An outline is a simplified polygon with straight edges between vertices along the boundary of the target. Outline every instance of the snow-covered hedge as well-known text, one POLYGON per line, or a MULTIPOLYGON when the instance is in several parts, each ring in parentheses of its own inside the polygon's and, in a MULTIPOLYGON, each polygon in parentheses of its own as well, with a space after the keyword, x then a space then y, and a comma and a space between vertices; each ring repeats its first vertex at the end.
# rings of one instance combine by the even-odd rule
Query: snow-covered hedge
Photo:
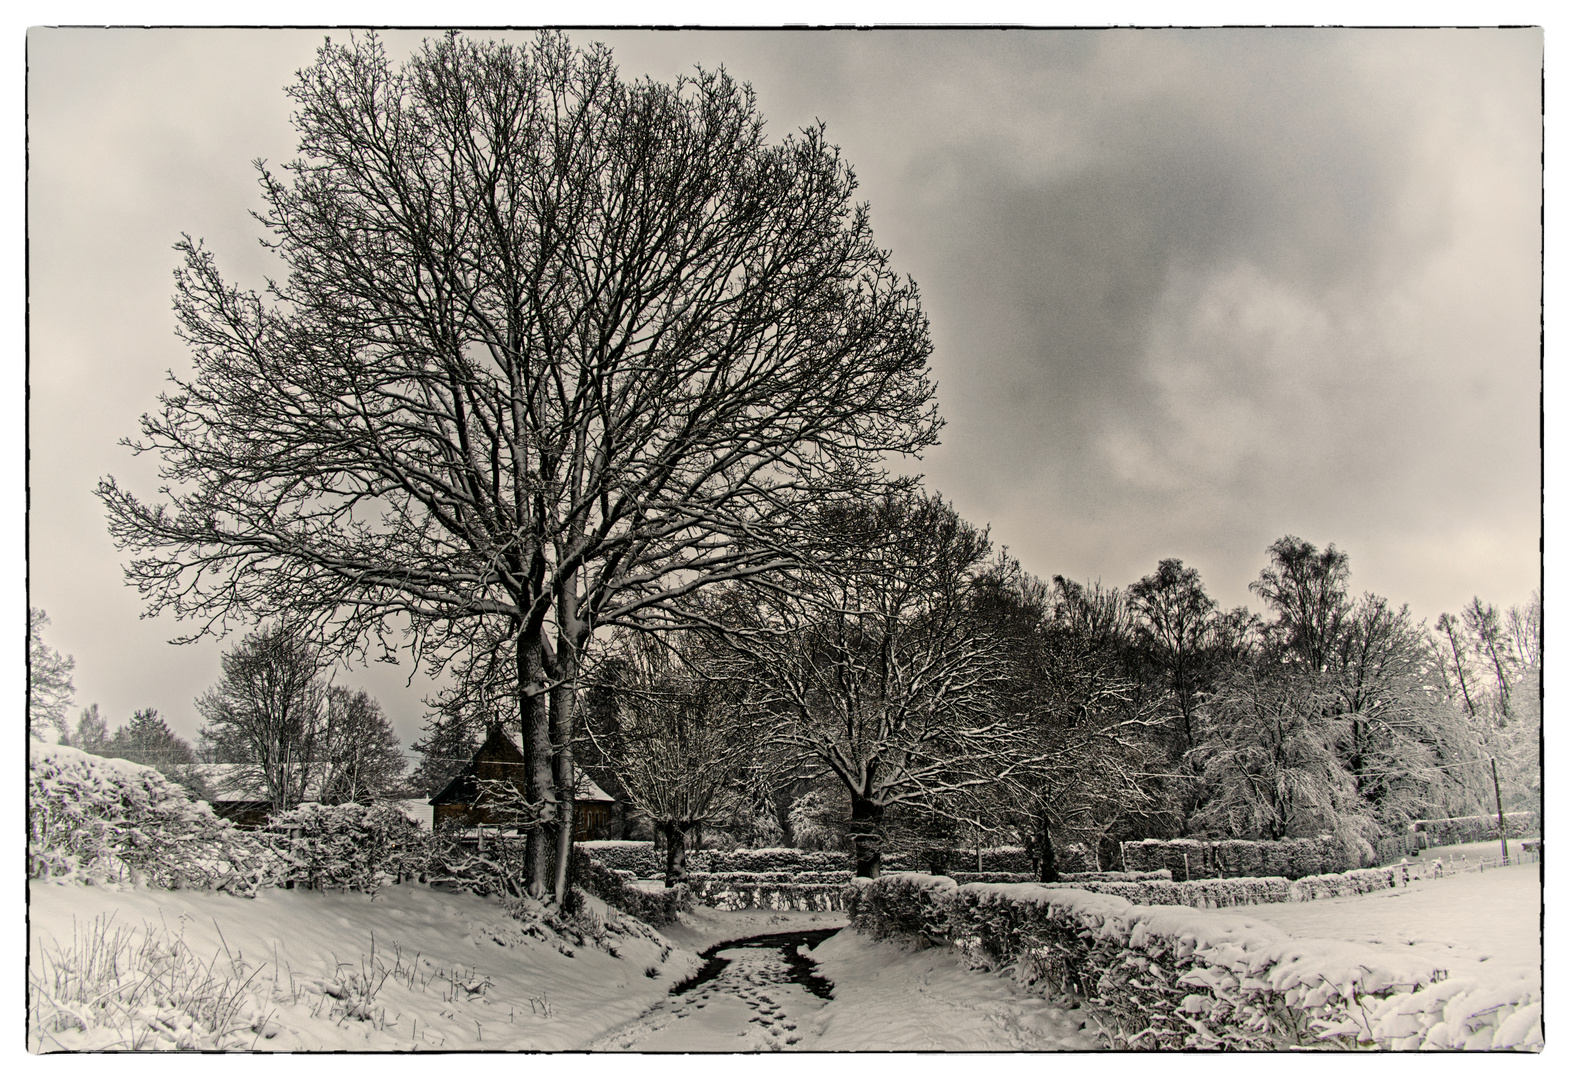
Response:
POLYGON ((1118 1049, 1280 1049, 1323 1045, 1393 1049, 1541 1049, 1541 988, 1527 977, 1458 978, 1405 954, 1357 943, 1293 938, 1277 927, 1236 913, 1141 905, 1107 894, 1029 884, 957 886, 951 879, 904 874, 852 882, 844 897, 854 925, 878 935, 895 933, 953 945, 982 967, 1008 968, 1023 985, 1041 984, 1079 997, 1118 1049))
POLYGON ((838 910, 843 902, 845 875, 836 882, 811 884, 761 881, 742 876, 696 875, 685 883, 695 899, 708 906, 721 910, 739 910, 748 909, 822 911, 838 910))
MULTIPOLYGON (((850 855, 840 852, 803 851, 791 848, 749 849, 688 851, 686 865, 688 873, 786 873, 791 874, 837 872, 849 873, 850 855)), ((659 877, 665 873, 664 851, 656 851, 651 841, 588 841, 574 845, 608 868, 629 871, 641 878, 659 877)))
POLYGON ((28 874, 35 879, 92 882, 121 882, 171 888, 214 889, 252 897, 259 886, 275 881, 286 865, 268 836, 236 829, 155 769, 119 759, 104 759, 73 748, 30 740, 28 874))
POLYGON ((1162 869, 1147 871, 1105 871, 1059 874, 1059 880, 1063 882, 1086 882, 1101 881, 1124 882, 1151 881, 1173 881, 1171 872, 1163 867, 1162 869))
POLYGON ((711 881, 717 884, 783 884, 844 886, 853 876, 848 869, 833 870, 783 871, 725 871, 713 873, 697 873, 688 875, 691 881, 711 881))
MULTIPOLYGON (((1413 823, 1414 831, 1426 837, 1426 846, 1437 847, 1455 844, 1500 840, 1499 818, 1494 815, 1456 818, 1419 820, 1413 823)), ((1541 830, 1539 814, 1530 811, 1504 813, 1505 833, 1510 838, 1538 836, 1541 830)))
POLYGON ((666 926, 675 921, 680 913, 691 908, 691 892, 682 886, 649 894, 629 885, 630 872, 611 869, 589 855, 587 844, 577 844, 572 857, 571 878, 577 886, 608 904, 651 925, 666 926))
MULTIPOLYGON (((941 866, 946 871, 976 873, 976 850, 972 848, 957 848, 935 846, 913 850, 886 852, 882 861, 883 868, 890 872, 913 871, 925 871, 934 866, 941 866)), ((1031 874, 1033 869, 1030 856, 1024 848, 1016 846, 982 848, 982 873, 1004 873, 1031 874)))
POLYGON ((272 828, 283 837, 291 867, 290 878, 311 889, 350 889, 374 894, 383 882, 419 877, 426 869, 431 837, 397 806, 381 802, 368 807, 353 803, 330 806, 308 803, 272 818, 272 828))
POLYGON ((1356 869, 1357 861, 1340 840, 1326 834, 1318 837, 1268 841, 1232 840, 1211 841, 1188 839, 1127 841, 1121 845, 1121 858, 1126 871, 1149 871, 1167 869, 1176 880, 1231 877, 1283 877, 1291 879, 1356 869))

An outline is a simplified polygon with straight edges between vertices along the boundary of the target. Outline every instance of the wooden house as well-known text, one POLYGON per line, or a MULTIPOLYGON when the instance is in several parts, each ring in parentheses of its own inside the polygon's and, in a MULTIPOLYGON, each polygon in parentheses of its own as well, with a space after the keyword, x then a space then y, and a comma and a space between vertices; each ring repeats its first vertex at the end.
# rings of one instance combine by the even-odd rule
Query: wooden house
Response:
MULTIPOLYGON (((492 804, 495 800, 480 781, 507 782, 520 792, 525 788, 524 758, 520 749, 498 726, 493 728, 468 764, 431 800, 433 829, 458 827, 465 829, 488 825, 502 827, 510 824, 509 816, 492 804)), ((575 841, 608 839, 613 828, 615 800, 580 770, 575 801, 575 841)))

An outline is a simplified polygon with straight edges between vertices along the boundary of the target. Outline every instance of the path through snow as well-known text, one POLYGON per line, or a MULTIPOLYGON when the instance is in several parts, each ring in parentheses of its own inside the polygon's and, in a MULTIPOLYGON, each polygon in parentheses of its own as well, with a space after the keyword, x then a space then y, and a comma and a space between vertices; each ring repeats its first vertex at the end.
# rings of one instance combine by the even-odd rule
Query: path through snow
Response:
POLYGON ((1100 1044, 1083 1030, 1085 1016, 1018 988, 1007 978, 969 969, 952 949, 918 949, 874 940, 847 928, 801 954, 817 962, 817 973, 833 983, 832 997, 825 1001, 791 980, 791 970, 776 947, 742 947, 722 950, 714 955, 731 961, 717 977, 655 1006, 636 1019, 592 1041, 585 1049, 610 1051, 731 1052, 790 1050, 882 1050, 1009 1051, 1098 1049, 1100 1044))

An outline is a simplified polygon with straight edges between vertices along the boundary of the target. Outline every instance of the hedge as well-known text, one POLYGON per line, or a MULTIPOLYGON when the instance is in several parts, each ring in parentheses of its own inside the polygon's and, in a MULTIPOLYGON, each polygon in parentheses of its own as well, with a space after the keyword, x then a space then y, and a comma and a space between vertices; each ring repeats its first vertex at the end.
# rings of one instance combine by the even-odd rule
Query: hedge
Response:
MULTIPOLYGON (((1423 837, 1427 847, 1438 847, 1456 844, 1500 840, 1498 815, 1442 819, 1424 819, 1413 822, 1413 830, 1423 837)), ((1541 830, 1540 816, 1534 810, 1504 813, 1506 836, 1512 838, 1538 836, 1541 830)))
POLYGON ((430 835, 398 808, 385 803, 368 806, 353 803, 328 806, 308 802, 291 811, 271 816, 270 830, 277 833, 289 866, 288 877, 312 889, 351 889, 373 895, 384 881, 400 881, 426 873, 431 843, 430 835))
POLYGON ((1121 860, 1126 871, 1152 871, 1165 869, 1178 881, 1230 877, 1283 877, 1291 879, 1356 869, 1357 862, 1340 841, 1328 835, 1311 838, 1296 838, 1278 841, 1227 840, 1213 841, 1189 839, 1127 841, 1120 845, 1121 860))
POLYGON ((956 885, 952 879, 903 874, 851 883, 844 898, 854 926, 880 937, 893 934, 954 946, 980 967, 1009 970, 1022 986, 1039 985, 1078 997, 1116 1049, 1222 1049, 1277 1050, 1307 1047, 1406 1049, 1541 1049, 1541 987, 1528 977, 1449 978, 1441 968, 1399 952, 1351 942, 1294 938, 1271 924, 1230 913, 1132 904, 1121 897, 1042 885, 956 885))
POLYGON ((697 876, 684 883, 696 900, 719 910, 763 909, 768 910, 830 911, 842 908, 845 882, 806 884, 749 880, 738 877, 697 876))

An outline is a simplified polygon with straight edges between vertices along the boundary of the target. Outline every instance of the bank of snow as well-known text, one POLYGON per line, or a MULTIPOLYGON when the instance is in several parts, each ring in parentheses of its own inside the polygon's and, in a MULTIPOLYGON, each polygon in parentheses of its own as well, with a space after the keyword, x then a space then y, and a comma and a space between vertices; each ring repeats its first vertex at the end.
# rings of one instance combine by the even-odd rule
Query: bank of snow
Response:
MULTIPOLYGON (((176 940, 220 991, 236 999, 225 1047, 265 1050, 559 1050, 575 1048, 662 1000, 672 985, 697 970, 694 953, 630 923, 606 938, 617 955, 591 944, 576 946, 546 928, 514 919, 499 901, 413 885, 387 886, 374 896, 265 889, 252 900, 216 893, 33 883, 30 900, 30 979, 59 997, 64 956, 83 954, 118 931, 130 937, 125 955, 165 964, 176 940)), ((85 1028, 28 1032, 34 1051, 131 1046, 174 1048, 192 1027, 177 1009, 143 994, 132 1010, 82 1010, 85 1028)), ((616 925, 617 915, 591 899, 598 917, 616 925)))
POLYGON ((845 929, 806 954, 818 963, 818 973, 834 982, 833 999, 821 1009, 799 1050, 979 1051, 1076 1050, 1099 1049, 1105 1046, 1084 1030, 1085 1017, 1081 1012, 1020 989, 1011 978, 970 969, 955 950, 944 948, 921 949, 888 941, 876 941, 861 931, 845 929))
POLYGON ((1249 912, 1299 938, 1326 938, 1366 943, 1418 953, 1455 974, 1479 974, 1513 969, 1525 976, 1541 973, 1542 959, 1540 866, 1531 864, 1457 874, 1437 879, 1413 879, 1407 886, 1358 896, 1295 903, 1258 905, 1249 912))

